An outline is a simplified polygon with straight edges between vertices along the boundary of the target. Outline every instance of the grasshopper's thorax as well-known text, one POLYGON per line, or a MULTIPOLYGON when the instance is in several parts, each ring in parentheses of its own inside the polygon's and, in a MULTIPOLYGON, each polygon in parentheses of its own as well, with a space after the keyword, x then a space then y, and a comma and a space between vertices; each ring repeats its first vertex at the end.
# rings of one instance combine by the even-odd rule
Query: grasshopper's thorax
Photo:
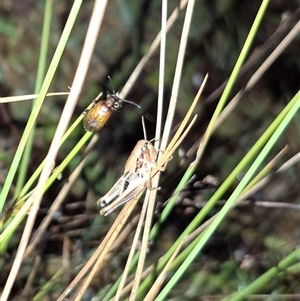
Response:
POLYGON ((157 153, 154 147, 149 141, 145 140, 139 140, 136 145, 128 159, 125 165, 124 173, 129 172, 140 172, 144 169, 149 170, 150 166, 148 165, 153 165, 151 164, 155 163, 157 157, 157 153))
POLYGON ((151 164, 155 162, 157 158, 157 152, 153 145, 148 141, 145 140, 145 142, 142 147, 141 152, 141 160, 139 160, 143 163, 151 163, 151 164))

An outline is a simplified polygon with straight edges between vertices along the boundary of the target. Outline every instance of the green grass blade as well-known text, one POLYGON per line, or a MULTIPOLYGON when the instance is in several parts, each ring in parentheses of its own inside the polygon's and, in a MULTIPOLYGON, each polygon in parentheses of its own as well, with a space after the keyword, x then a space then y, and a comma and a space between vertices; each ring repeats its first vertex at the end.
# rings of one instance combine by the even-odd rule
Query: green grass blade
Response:
MULTIPOLYGON (((44 12, 45 10, 44 16, 43 31, 41 45, 39 60, 35 89, 34 93, 37 94, 41 87, 43 80, 45 74, 48 48, 51 24, 51 20, 53 5, 53 1, 46 1, 44 12)), ((31 132, 25 147, 24 154, 21 161, 17 182, 14 194, 14 200, 24 185, 26 175, 28 168, 31 155, 32 145, 34 140, 35 128, 35 124, 31 132)), ((36 100, 34 100, 33 105, 34 106, 36 100)))
POLYGON ((289 267, 294 263, 298 263, 299 267, 300 248, 298 248, 295 250, 278 263, 278 265, 270 269, 258 278, 245 288, 240 291, 235 293, 230 296, 223 299, 221 300, 228 301, 234 301, 245 300, 245 297, 251 294, 256 292, 261 288, 271 281, 277 276, 279 272, 281 272, 289 267))
POLYGON ((0 211, 2 211, 5 202, 7 197, 12 183, 20 162, 22 154, 26 144, 42 105, 44 99, 56 70, 69 37, 74 24, 82 2, 82 0, 75 0, 74 2, 64 29, 50 65, 46 75, 39 95, 37 99, 24 131, 23 135, 18 146, 16 153, 12 162, 8 173, 2 190, 0 196, 0 211))
POLYGON ((205 232, 201 240, 197 244, 193 251, 189 255, 164 288, 155 300, 160 301, 165 299, 165 298, 172 288, 178 281, 182 276, 185 271, 195 258, 222 221, 225 217, 236 200, 243 191, 263 161, 274 146, 274 145, 292 119, 296 114, 300 107, 300 92, 298 92, 292 101, 294 105, 280 124, 273 134, 244 177, 221 210, 217 216, 205 232))
MULTIPOLYGON (((59 166, 58 165, 49 178, 44 187, 43 193, 49 189, 50 187, 64 169, 74 157, 87 141, 93 135, 91 132, 87 132, 72 150, 59 166)), ((10 221, 8 221, 7 226, 0 236, 0 242, 1 248, 0 253, 4 252, 11 236, 17 228, 22 221, 27 212, 20 211, 22 212, 20 213, 18 212, 16 216, 10 221)), ((29 193, 26 197, 30 197, 29 193)))

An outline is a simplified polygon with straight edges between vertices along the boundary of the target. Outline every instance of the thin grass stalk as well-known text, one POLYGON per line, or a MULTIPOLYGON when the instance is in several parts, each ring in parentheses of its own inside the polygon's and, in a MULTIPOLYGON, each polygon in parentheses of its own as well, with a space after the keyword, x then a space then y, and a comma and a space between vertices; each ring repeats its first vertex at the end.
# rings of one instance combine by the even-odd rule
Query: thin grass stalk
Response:
MULTIPOLYGON (((161 38, 161 32, 159 32, 149 48, 149 49, 143 57, 130 76, 128 80, 124 86, 121 93, 119 94, 124 98, 125 98, 138 78, 145 66, 156 50, 159 47, 161 38)), ((166 29, 168 33, 169 30, 177 19, 179 15, 180 10, 184 9, 188 1, 189 0, 181 0, 179 7, 176 8, 168 19, 166 29)))
POLYGON ((60 280, 63 274, 63 270, 61 269, 57 271, 51 278, 39 291, 33 298, 32 301, 37 301, 44 300, 45 296, 48 296, 49 292, 56 286, 58 281, 60 280))
MULTIPOLYGON (((41 223, 39 227, 35 232, 33 237, 25 252, 24 257, 25 258, 29 256, 34 250, 39 241, 42 237, 44 233, 49 225, 55 213, 59 208, 67 195, 73 186, 78 177, 81 173, 82 170, 85 165, 86 159, 86 154, 87 154, 89 150, 86 150, 80 163, 72 173, 66 182, 66 183, 63 188, 62 188, 49 209, 47 214, 41 223)), ((92 147, 95 145, 91 144, 90 146, 92 147)))
MULTIPOLYGON (((245 87, 236 94, 220 114, 216 121, 215 125, 213 128, 213 132, 217 130, 224 121, 230 114, 238 104, 245 92, 246 92, 253 88, 258 81, 260 80, 263 75, 268 69, 275 61, 278 57, 292 42, 298 36, 300 29, 300 20, 288 34, 281 42, 276 48, 266 59, 259 67, 250 78, 247 83, 245 87)), ((202 136, 187 152, 185 156, 189 157, 198 149, 199 144, 203 138, 202 136)))
POLYGON ((168 142, 174 115, 177 101, 179 88, 181 77, 183 65, 184 58, 188 37, 189 30, 195 1, 193 0, 188 2, 181 36, 178 55, 176 65, 173 84, 171 93, 171 97, 168 109, 167 116, 161 143, 160 146, 161 150, 164 150, 166 147, 168 142))
POLYGON ((261 171, 259 171, 257 175, 252 179, 244 190, 245 194, 249 190, 260 181, 264 178, 274 169, 275 165, 278 161, 281 158, 287 153, 288 149, 287 145, 286 147, 279 152, 274 158, 263 167, 261 171))
POLYGON ((205 232, 202 238, 197 244, 194 249, 175 273, 158 296, 156 300, 159 301, 164 300, 172 288, 179 280, 182 276, 185 271, 202 249, 208 240, 214 232, 230 210, 233 204, 242 192, 247 185, 254 174, 268 154, 274 146, 276 142, 296 114, 300 107, 300 91, 294 96, 295 104, 287 114, 276 130, 274 132, 267 143, 258 156, 234 191, 218 214, 217 216, 205 232))
POLYGON ((175 251, 172 255, 168 262, 153 284, 151 288, 148 292, 144 299, 144 301, 151 301, 155 298, 159 291, 159 290, 167 276, 168 272, 169 269, 172 263, 178 254, 184 243, 184 241, 182 241, 182 243, 178 245, 177 249, 175 251))
MULTIPOLYGON (((100 246, 86 265, 90 267, 97 257, 97 260, 92 269, 84 284, 80 290, 79 294, 82 295, 88 286, 94 275, 99 268, 103 262, 104 257, 109 250, 113 242, 122 228, 129 216, 134 207, 144 191, 141 191, 140 195, 126 204, 110 229, 108 234, 106 235, 105 240, 101 244, 105 244, 105 250, 101 251, 101 247, 100 246)), ((195 116, 176 143, 175 143, 171 149, 167 149, 165 153, 168 153, 168 156, 164 158, 165 162, 162 162, 163 158, 160 161, 162 166, 168 161, 168 157, 172 155, 175 150, 186 136, 187 135, 196 119, 195 116)), ((68 292, 70 292, 71 288, 75 286, 85 272, 80 272, 80 277, 78 274, 66 290, 61 295, 58 301, 62 301, 65 297, 68 292)), ((158 173, 154 166, 153 171, 154 169, 153 175, 151 172, 151 177, 158 173)), ((125 190, 123 193, 124 197, 131 191, 125 190)), ((85 270, 89 268, 84 267, 85 270)))
MULTIPOLYGON (((237 175, 247 167, 251 159, 252 158, 256 157, 257 153, 263 146, 268 140, 285 117, 291 109, 295 106, 298 99, 297 96, 300 92, 287 104, 287 105, 259 139, 255 144, 249 151, 234 170, 230 174, 219 188, 213 195, 207 203, 189 225, 183 232, 159 262, 157 266, 157 273, 161 270, 168 260, 180 242, 188 235, 194 231, 212 209, 214 205, 221 197, 236 178, 237 175)), ((150 284, 151 279, 148 276, 141 285, 141 289, 150 284)))
POLYGON ((148 204, 147 202, 144 202, 140 214, 140 216, 138 224, 136 228, 136 231, 127 260, 125 267, 123 270, 122 277, 117 291, 115 296, 114 301, 116 301, 120 300, 122 290, 125 284, 132 261, 132 260, 134 256, 140 235, 142 231, 142 226, 143 226, 147 210, 148 204))
MULTIPOLYGON (((159 71, 159 82, 158 93, 157 114, 156 122, 155 141, 155 148, 158 150, 161 144, 160 137, 161 139, 162 118, 163 104, 164 79, 165 61, 166 41, 167 27, 166 29, 167 11, 167 7, 168 1, 164 0, 162 3, 161 31, 161 39, 159 71)), ((129 300, 135 300, 137 291, 141 278, 140 279, 144 265, 148 246, 149 235, 152 221, 156 196, 156 190, 152 190, 151 192, 147 190, 144 202, 147 209, 147 213, 145 222, 144 226, 144 230, 140 252, 138 263, 136 270, 132 289, 129 300)), ((152 179, 151 183, 152 187, 157 187, 159 181, 160 173, 157 173, 152 179)), ((159 157, 159 151, 158 154, 159 157)))
MULTIPOLYGON (((1 249, 0 254, 5 251, 4 245, 6 245, 10 238, 12 234, 16 229, 22 220, 28 209, 31 205, 31 202, 26 205, 25 203, 26 209, 21 208, 21 211, 18 211, 14 218, 9 218, 5 224, 5 229, 0 235, 0 239, 1 249)), ((45 163, 45 159, 35 171, 34 173, 27 182, 21 191, 19 195, 17 200, 14 201, 17 203, 12 206, 18 206, 27 200, 30 195, 31 195, 33 191, 30 192, 25 195, 25 194, 34 183, 43 169, 45 163)), ((61 146, 69 136, 73 130, 78 124, 82 120, 83 116, 80 116, 72 125, 65 134, 61 140, 61 146)), ((64 166, 68 165, 65 160, 71 160, 75 154, 73 148, 73 155, 69 156, 64 160, 61 165, 57 167, 55 171, 55 175, 52 179, 53 181, 56 180, 57 175, 61 173, 64 166)), ((89 136, 84 136, 80 141, 75 148, 78 152, 88 138, 89 140, 89 136)), ((48 184, 51 185, 51 178, 48 184)))
POLYGON ((76 0, 71 11, 69 19, 67 20, 66 25, 61 37, 46 75, 40 92, 38 97, 36 101, 36 104, 32 111, 17 149, 16 153, 12 162, 8 173, 2 190, 0 194, 0 211, 2 211, 3 207, 11 186, 14 177, 17 169, 26 144, 32 128, 38 115, 46 94, 50 85, 55 72, 58 65, 68 39, 77 15, 81 2, 80 0, 76 0))
POLYGON ((162 2, 162 6, 161 29, 161 37, 160 50, 159 73, 159 79, 158 96, 157 111, 155 139, 155 144, 154 144, 156 149, 159 149, 161 135, 162 121, 163 105, 164 85, 164 81, 165 61, 166 41, 167 27, 166 29, 167 11, 167 0, 163 0, 162 2))
MULTIPOLYGON (((34 93, 38 93, 40 91, 45 74, 48 48, 51 24, 51 20, 53 5, 53 1, 46 1, 45 3, 43 28, 41 46, 37 73, 37 77, 35 86, 34 93)), ((13 199, 15 199, 24 185, 25 179, 28 169, 29 163, 31 156, 32 146, 35 134, 35 125, 34 125, 31 132, 25 147, 24 153, 22 157, 16 186, 13 199)), ((32 106, 34 107, 35 103, 34 99, 32 106)))
MULTIPOLYGON (((120 95, 122 95, 122 97, 126 97, 126 95, 129 91, 129 90, 132 85, 132 76, 130 81, 130 78, 129 80, 124 87, 121 92, 120 95)), ((170 27, 178 16, 178 10, 176 10, 169 19, 168 26, 170 27)), ((149 57, 150 56, 145 56, 143 62, 142 64, 142 62, 138 65, 141 67, 136 69, 136 70, 140 70, 139 73, 143 67, 140 66, 143 66, 148 61, 149 57)), ((186 1, 182 1, 181 4, 180 9, 184 9, 183 8, 186 3, 186 1)), ((153 50, 157 47, 158 43, 154 43, 152 44, 153 48, 152 48, 153 50)), ((135 74, 137 74, 136 72, 135 74)))
MULTIPOLYGON (((1 252, 4 252, 9 241, 12 235, 29 211, 29 209, 32 205, 32 200, 30 197, 34 191, 34 190, 28 194, 18 201, 23 202, 26 198, 27 200, 21 208, 17 213, 14 218, 7 221, 7 226, 1 234, 0 236, 1 252)), ((45 193, 50 187, 54 181, 56 181, 59 175, 70 162, 83 146, 92 134, 90 133, 86 133, 63 161, 60 165, 56 167, 56 168, 51 175, 43 188, 43 193, 45 193)), ((44 166, 44 162, 43 162, 36 171, 34 175, 38 176, 44 166)))
POLYGON ((300 248, 295 249, 292 253, 288 255, 275 266, 269 270, 259 277, 246 287, 235 293, 221 300, 226 301, 236 301, 245 300, 245 297, 250 295, 258 291, 263 287, 270 282, 274 280, 274 279, 278 274, 279 272, 284 271, 289 268, 292 264, 296 263, 299 266, 300 248))
MULTIPOLYGON (((171 265, 168 271, 173 271, 177 269, 182 263, 188 255, 202 238, 205 232, 203 232, 212 221, 216 218, 217 214, 216 214, 204 223, 201 226, 188 236, 186 237, 185 244, 188 243, 190 244, 179 254, 171 265)), ((300 155, 296 155, 285 163, 279 168, 277 172, 281 172, 292 165, 297 163, 300 159, 300 155)), ((112 296, 114 291, 116 291, 116 286, 120 283, 120 279, 115 282, 115 283, 106 295, 102 299, 105 301, 109 300, 112 296)), ((146 269, 142 276, 144 278, 156 268, 152 265, 146 269)), ((128 292, 129 292, 132 286, 132 283, 126 286, 122 293, 122 297, 128 292)), ((137 253, 132 262, 130 269, 131 272, 134 268, 134 264, 136 264, 138 259, 137 253)), ((243 192, 237 200, 238 201, 244 198, 245 194, 243 192)), ((246 194, 251 193, 248 190, 246 194)), ((163 257, 158 260, 161 261, 163 257)))
MULTIPOLYGON (((28 100, 32 100, 38 97, 40 95, 38 94, 30 94, 26 95, 12 96, 4 97, 0 97, 0 103, 6 103, 22 101, 28 100)), ((46 97, 53 96, 62 96, 67 95, 70 93, 68 92, 54 92, 52 93, 48 93, 47 92, 46 97)))
MULTIPOLYGON (((96 2, 96 7, 98 7, 97 14, 94 12, 89 29, 87 35, 88 44, 84 43, 83 51, 74 80, 74 87, 71 91, 65 106, 47 156, 45 166, 42 172, 34 194, 30 198, 33 204, 31 212, 27 220, 25 227, 17 253, 16 258, 14 262, 3 292, 4 301, 8 298, 11 289, 21 264, 23 255, 34 223, 41 199, 43 187, 53 168, 53 162, 58 151, 59 143, 70 119, 76 103, 77 97, 82 85, 87 70, 87 66, 92 53, 92 49, 96 42, 95 32, 100 28, 101 21, 104 14, 104 9, 106 2, 100 2, 102 3, 96 2)), ((82 1, 78 0, 78 1, 75 0, 63 33, 58 47, 55 53, 57 59, 56 63, 52 62, 49 68, 47 75, 50 74, 52 78, 62 53, 62 51, 70 34, 70 31, 76 19, 82 1)), ((44 98, 50 83, 45 80, 45 85, 43 84, 41 91, 41 100, 44 98)), ((32 122, 29 127, 32 128, 34 122, 32 122)), ((39 99, 38 97, 37 103, 39 103, 39 99)), ((19 155, 18 162, 20 159, 19 155)), ((6 199, 7 191, 5 197, 6 199)))
POLYGON ((201 141, 202 147, 198 147, 197 157, 200 162, 201 158, 211 135, 212 135, 214 127, 218 117, 223 109, 228 99, 233 86, 236 80, 252 44, 257 31, 260 24, 262 20, 268 5, 269 0, 263 0, 263 1, 256 16, 252 26, 246 39, 242 49, 236 63, 230 76, 227 84, 222 94, 219 102, 210 121, 206 131, 202 140, 201 141))
MULTIPOLYGON (((207 80, 207 75, 203 81, 200 88, 183 120, 175 134, 173 138, 170 142, 165 151, 157 163, 158 168, 160 168, 166 163, 168 159, 179 145, 188 132, 195 119, 193 120, 185 131, 184 130, 198 102, 207 80)), ((120 277, 102 300, 104 301, 109 300, 114 294, 120 281, 120 277)), ((139 251, 133 259, 130 271, 132 271, 134 267, 137 263, 139 255, 139 251)), ((157 231, 150 231, 150 239, 153 239, 157 231)), ((154 170, 153 173, 158 172, 154 170)))
MULTIPOLYGON (((132 200, 132 201, 126 204, 122 211, 121 218, 115 221, 113 228, 110 229, 108 235, 106 236, 107 240, 103 251, 97 259, 91 271, 87 277, 79 292, 76 296, 74 300, 75 301, 79 301, 88 287, 93 278, 95 274, 100 268, 104 261, 104 258, 109 251, 110 251, 111 247, 119 233, 125 224, 138 200, 141 196, 143 192, 143 191, 137 196, 136 200, 132 200)), ((60 301, 60 299, 57 300, 60 301)))

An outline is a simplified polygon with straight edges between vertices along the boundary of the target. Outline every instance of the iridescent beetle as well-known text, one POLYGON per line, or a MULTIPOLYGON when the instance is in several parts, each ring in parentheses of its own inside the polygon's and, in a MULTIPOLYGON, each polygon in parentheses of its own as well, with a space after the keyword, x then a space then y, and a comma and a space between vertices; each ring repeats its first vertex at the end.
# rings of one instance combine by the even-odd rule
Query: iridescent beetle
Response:
POLYGON ((140 108, 140 106, 135 103, 131 101, 119 98, 118 94, 114 90, 112 94, 107 94, 107 99, 103 101, 98 100, 100 96, 93 100, 93 107, 90 109, 85 111, 85 115, 83 119, 83 125, 85 130, 93 132, 99 131, 106 123, 113 111, 118 111, 122 108, 122 103, 125 102, 132 104, 140 108))

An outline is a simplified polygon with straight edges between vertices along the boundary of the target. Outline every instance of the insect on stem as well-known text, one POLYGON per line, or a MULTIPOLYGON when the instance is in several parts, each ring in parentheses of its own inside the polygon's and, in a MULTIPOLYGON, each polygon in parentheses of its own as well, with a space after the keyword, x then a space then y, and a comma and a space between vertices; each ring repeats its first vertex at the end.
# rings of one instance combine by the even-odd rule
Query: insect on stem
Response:
MULTIPOLYGON (((83 125, 85 130, 88 131, 94 132, 98 131, 104 126, 111 115, 113 111, 119 111, 122 107, 122 103, 125 102, 134 105, 140 109, 142 108, 137 104, 132 101, 123 99, 120 98, 118 93, 112 90, 113 93, 108 93, 105 101, 99 101, 97 96, 97 98, 93 100, 93 107, 85 112, 85 115, 83 119, 83 125)), ((109 79, 111 81, 110 76, 109 79)))
POLYGON ((100 215, 107 215, 121 205, 139 196, 147 188, 151 189, 151 181, 150 177, 151 171, 156 162, 157 156, 157 151, 149 140, 139 140, 137 143, 127 161, 125 165, 124 172, 108 193, 97 201, 97 204, 105 208, 100 211, 100 215))

